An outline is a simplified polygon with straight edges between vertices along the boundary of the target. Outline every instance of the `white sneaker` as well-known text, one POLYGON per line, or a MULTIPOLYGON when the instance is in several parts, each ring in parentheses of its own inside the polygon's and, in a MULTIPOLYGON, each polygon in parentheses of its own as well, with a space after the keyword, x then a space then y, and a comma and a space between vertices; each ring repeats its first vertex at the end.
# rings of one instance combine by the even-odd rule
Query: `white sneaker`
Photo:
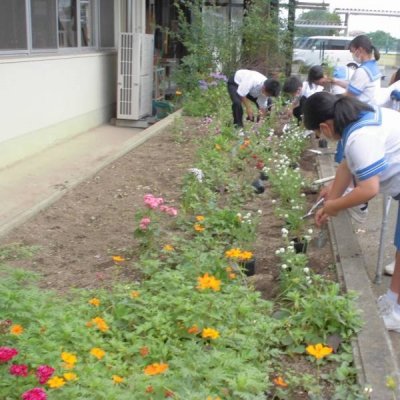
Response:
POLYGON ((361 205, 350 208, 347 209, 350 215, 356 222, 361 224, 365 223, 366 220, 368 215, 368 204, 366 203, 361 205))
POLYGON ((388 264, 384 267, 384 273, 387 275, 393 275, 395 266, 395 261, 392 262, 388 264))
POLYGON ((400 332, 400 315, 393 310, 392 311, 392 312, 383 316, 384 323, 386 328, 390 331, 400 332))
POLYGON ((385 295, 382 295, 378 298, 377 303, 378 311, 381 316, 384 316, 389 314, 392 312, 396 302, 388 297, 387 294, 383 294, 385 295))

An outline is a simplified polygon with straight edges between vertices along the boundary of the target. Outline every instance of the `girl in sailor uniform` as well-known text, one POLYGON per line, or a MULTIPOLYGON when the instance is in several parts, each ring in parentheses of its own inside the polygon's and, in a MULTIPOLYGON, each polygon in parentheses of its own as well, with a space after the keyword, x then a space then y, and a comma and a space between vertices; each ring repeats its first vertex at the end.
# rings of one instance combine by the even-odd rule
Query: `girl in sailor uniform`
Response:
MULTIPOLYGON (((390 109, 371 106, 354 98, 347 96, 338 96, 325 92, 320 92, 309 97, 304 106, 304 123, 306 128, 321 133, 329 139, 341 141, 344 151, 344 157, 337 169, 333 184, 326 195, 323 207, 316 213, 315 221, 318 226, 325 223, 329 217, 336 216, 339 212, 369 201, 380 192, 400 200, 400 113, 390 109), (351 192, 344 194, 347 187, 351 184, 354 175, 358 183, 351 192)), ((395 269, 388 292, 378 299, 378 307, 382 316, 387 329, 400 332, 400 306, 399 302, 400 284, 400 213, 398 213, 394 243, 396 247, 396 256, 395 269)))

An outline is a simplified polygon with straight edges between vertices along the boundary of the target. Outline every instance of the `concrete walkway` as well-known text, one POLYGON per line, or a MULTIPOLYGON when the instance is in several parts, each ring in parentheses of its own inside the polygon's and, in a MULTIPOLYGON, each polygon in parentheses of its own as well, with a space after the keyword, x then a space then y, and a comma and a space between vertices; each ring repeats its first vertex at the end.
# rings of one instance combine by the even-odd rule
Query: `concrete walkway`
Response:
MULTIPOLYGON (((39 154, 0 171, 0 236, 17 226, 54 202, 68 190, 164 129, 180 112, 176 112, 145 130, 129 128, 119 128, 109 125, 105 125, 70 139, 39 154)), ((373 390, 370 398, 374 400, 386 400, 393 399, 393 393, 386 388, 386 378, 390 376, 399 382, 400 346, 400 334, 388 334, 377 311, 376 302, 377 296, 386 290, 389 280, 386 276, 380 286, 372 283, 375 276, 382 210, 381 199, 377 198, 370 202, 368 223, 363 226, 353 226, 346 212, 331 220, 330 231, 334 250, 337 261, 339 274, 347 289, 359 293, 357 304, 363 315, 365 324, 353 346, 360 383, 371 386, 373 390)), ((321 155, 319 160, 321 178, 334 174, 332 155, 321 155)), ((385 249, 385 263, 392 259, 394 252, 392 244, 394 218, 392 210, 385 249)), ((392 208, 397 207, 397 202, 392 202, 392 208)), ((400 399, 399 392, 396 398, 400 399)))

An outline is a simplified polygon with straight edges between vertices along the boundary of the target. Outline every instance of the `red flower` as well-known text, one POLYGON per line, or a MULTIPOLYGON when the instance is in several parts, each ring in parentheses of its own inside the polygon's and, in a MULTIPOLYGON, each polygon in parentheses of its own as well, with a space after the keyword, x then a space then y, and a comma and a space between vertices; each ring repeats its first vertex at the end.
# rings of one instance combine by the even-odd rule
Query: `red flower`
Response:
POLYGON ((4 363, 9 361, 10 360, 18 354, 18 351, 14 348, 4 347, 0 347, 0 363, 4 363))
POLYGON ((45 384, 53 374, 55 370, 55 369, 47 365, 42 365, 38 367, 36 371, 36 376, 40 384, 45 384))
POLYGON ((22 396, 21 396, 23 400, 47 400, 47 395, 45 391, 41 388, 34 388, 22 394, 22 396))
POLYGON ((11 375, 26 377, 28 376, 28 366, 23 364, 21 365, 15 364, 10 366, 9 371, 11 375))
POLYGON ((261 170, 263 169, 265 165, 263 161, 257 161, 256 166, 257 169, 261 170))

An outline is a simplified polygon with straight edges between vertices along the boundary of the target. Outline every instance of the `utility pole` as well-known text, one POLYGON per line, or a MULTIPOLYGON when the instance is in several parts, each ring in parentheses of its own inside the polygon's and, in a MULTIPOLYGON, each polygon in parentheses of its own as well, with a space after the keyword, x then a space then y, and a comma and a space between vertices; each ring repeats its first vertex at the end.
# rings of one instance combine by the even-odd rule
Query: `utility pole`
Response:
POLYGON ((287 32, 285 40, 286 57, 285 66, 285 75, 288 77, 291 73, 292 64, 293 50, 294 34, 295 18, 296 4, 296 0, 289 0, 288 5, 288 15, 287 32))

